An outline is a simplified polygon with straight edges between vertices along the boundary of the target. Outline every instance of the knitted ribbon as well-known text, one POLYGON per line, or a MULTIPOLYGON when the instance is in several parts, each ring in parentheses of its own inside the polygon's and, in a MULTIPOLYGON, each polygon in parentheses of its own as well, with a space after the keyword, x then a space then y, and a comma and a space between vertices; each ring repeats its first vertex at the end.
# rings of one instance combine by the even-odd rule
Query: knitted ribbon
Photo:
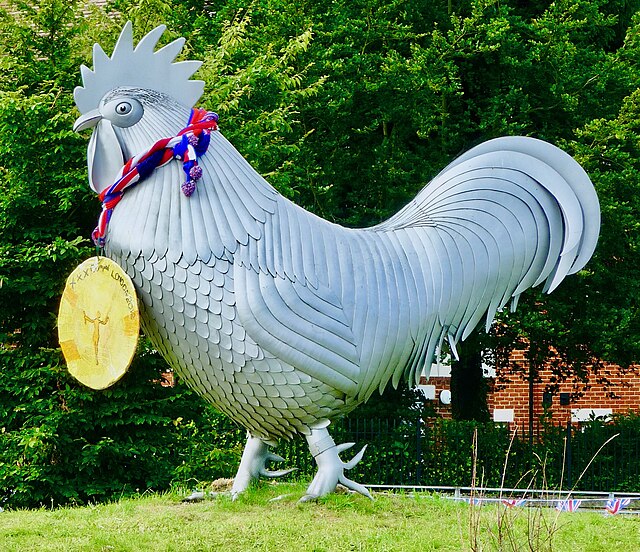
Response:
POLYGON ((202 176, 202 169, 198 166, 197 159, 207 151, 210 141, 210 131, 217 130, 218 114, 194 107, 191 112, 187 125, 174 137, 161 139, 144 152, 137 155, 128 160, 120 171, 115 183, 101 192, 99 198, 102 204, 102 209, 97 226, 91 236, 97 247, 104 247, 107 229, 113 210, 122 198, 126 190, 138 184, 144 180, 156 169, 175 159, 182 160, 186 181, 182 183, 181 190, 188 198, 195 191, 196 183, 202 176))

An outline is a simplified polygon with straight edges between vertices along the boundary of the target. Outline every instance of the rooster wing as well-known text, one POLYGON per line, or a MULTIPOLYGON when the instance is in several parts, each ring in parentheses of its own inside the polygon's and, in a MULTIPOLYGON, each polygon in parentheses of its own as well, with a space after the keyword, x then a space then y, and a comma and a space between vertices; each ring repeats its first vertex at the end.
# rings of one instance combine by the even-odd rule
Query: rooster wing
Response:
POLYGON ((497 310, 528 288, 546 281, 545 290, 552 291, 566 275, 582 268, 594 251, 599 229, 599 203, 587 175, 571 157, 550 144, 530 138, 515 137, 491 140, 464 154, 440 173, 413 201, 388 221, 366 230, 350 230, 325 222, 279 197, 275 211, 266 218, 260 242, 239 251, 234 272, 239 319, 250 336, 266 350, 359 403, 392 380, 395 386, 402 377, 417 381, 423 367, 432 363, 436 349, 446 337, 454 349, 456 341, 466 338, 484 316, 488 327, 497 310))

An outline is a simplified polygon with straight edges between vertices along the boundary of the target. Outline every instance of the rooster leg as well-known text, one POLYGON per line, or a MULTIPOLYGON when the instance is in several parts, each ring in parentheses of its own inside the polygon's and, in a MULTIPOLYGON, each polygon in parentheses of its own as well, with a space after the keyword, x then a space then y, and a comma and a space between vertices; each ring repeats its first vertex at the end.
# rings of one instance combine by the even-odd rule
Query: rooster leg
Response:
POLYGON ((259 438, 251 436, 248 432, 247 441, 242 456, 239 468, 232 487, 231 494, 234 500, 241 493, 247 489, 252 482, 261 476, 273 478, 282 476, 295 470, 297 468, 271 471, 266 469, 266 463, 269 461, 283 461, 283 458, 270 452, 269 445, 259 438))
POLYGON ((339 483, 371 499, 372 497, 368 490, 362 485, 346 478, 343 471, 353 468, 362 458, 366 448, 366 444, 350 462, 343 462, 338 454, 352 447, 355 443, 348 443, 336 445, 326 428, 321 429, 313 429, 307 440, 310 451, 314 457, 318 466, 318 470, 305 495, 300 501, 305 502, 318 498, 334 491, 339 483))

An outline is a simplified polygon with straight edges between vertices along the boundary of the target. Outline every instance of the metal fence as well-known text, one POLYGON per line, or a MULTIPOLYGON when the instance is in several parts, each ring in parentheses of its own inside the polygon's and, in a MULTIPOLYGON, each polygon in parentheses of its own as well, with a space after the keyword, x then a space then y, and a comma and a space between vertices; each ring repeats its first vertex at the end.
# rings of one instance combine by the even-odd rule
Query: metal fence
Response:
MULTIPOLYGON (((505 425, 445 420, 432 420, 346 419, 336 425, 333 434, 337 443, 356 442, 353 453, 366 443, 368 447, 364 458, 349 474, 350 478, 366 484, 392 485, 504 487, 526 489, 584 490, 610 492, 615 491, 640 492, 640 417, 613 424, 595 421, 578 427, 548 425, 531 437, 524 427, 514 432, 505 425)), ((287 463, 298 467, 300 475, 306 477, 316 470, 303 442, 296 440, 277 450, 287 459, 287 463)), ((342 455, 347 460, 349 451, 342 455)))

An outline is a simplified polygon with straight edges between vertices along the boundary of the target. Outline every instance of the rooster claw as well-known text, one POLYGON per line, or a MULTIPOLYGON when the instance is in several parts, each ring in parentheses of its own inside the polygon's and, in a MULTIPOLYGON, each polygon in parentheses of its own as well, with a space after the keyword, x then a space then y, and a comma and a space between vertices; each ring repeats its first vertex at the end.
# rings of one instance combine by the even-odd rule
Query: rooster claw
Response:
POLYGON ((343 462, 338 454, 352 447, 355 443, 347 443, 336 445, 326 429, 314 429, 307 439, 310 450, 314 456, 318 467, 318 471, 300 502, 308 502, 335 491, 338 484, 372 499, 370 492, 362 485, 349 479, 345 476, 344 471, 352 468, 360 462, 366 449, 366 444, 349 462, 343 462))
POLYGON ((274 454, 269 451, 269 445, 259 438, 248 435, 246 444, 242 456, 239 468, 235 478, 231 491, 231 495, 233 500, 237 498, 239 494, 245 491, 253 481, 257 479, 261 476, 271 478, 279 477, 290 473, 297 468, 278 470, 266 470, 266 463, 269 461, 276 462, 285 461, 281 456, 274 454))
MULTIPOLYGON (((293 468, 278 470, 267 470, 266 467, 262 466, 259 472, 260 476, 271 478, 275 478, 283 476, 288 474, 298 469, 297 468, 293 468)), ((266 461, 277 462, 282 462, 286 459, 280 456, 275 454, 270 453, 266 455, 265 464, 266 461)))

